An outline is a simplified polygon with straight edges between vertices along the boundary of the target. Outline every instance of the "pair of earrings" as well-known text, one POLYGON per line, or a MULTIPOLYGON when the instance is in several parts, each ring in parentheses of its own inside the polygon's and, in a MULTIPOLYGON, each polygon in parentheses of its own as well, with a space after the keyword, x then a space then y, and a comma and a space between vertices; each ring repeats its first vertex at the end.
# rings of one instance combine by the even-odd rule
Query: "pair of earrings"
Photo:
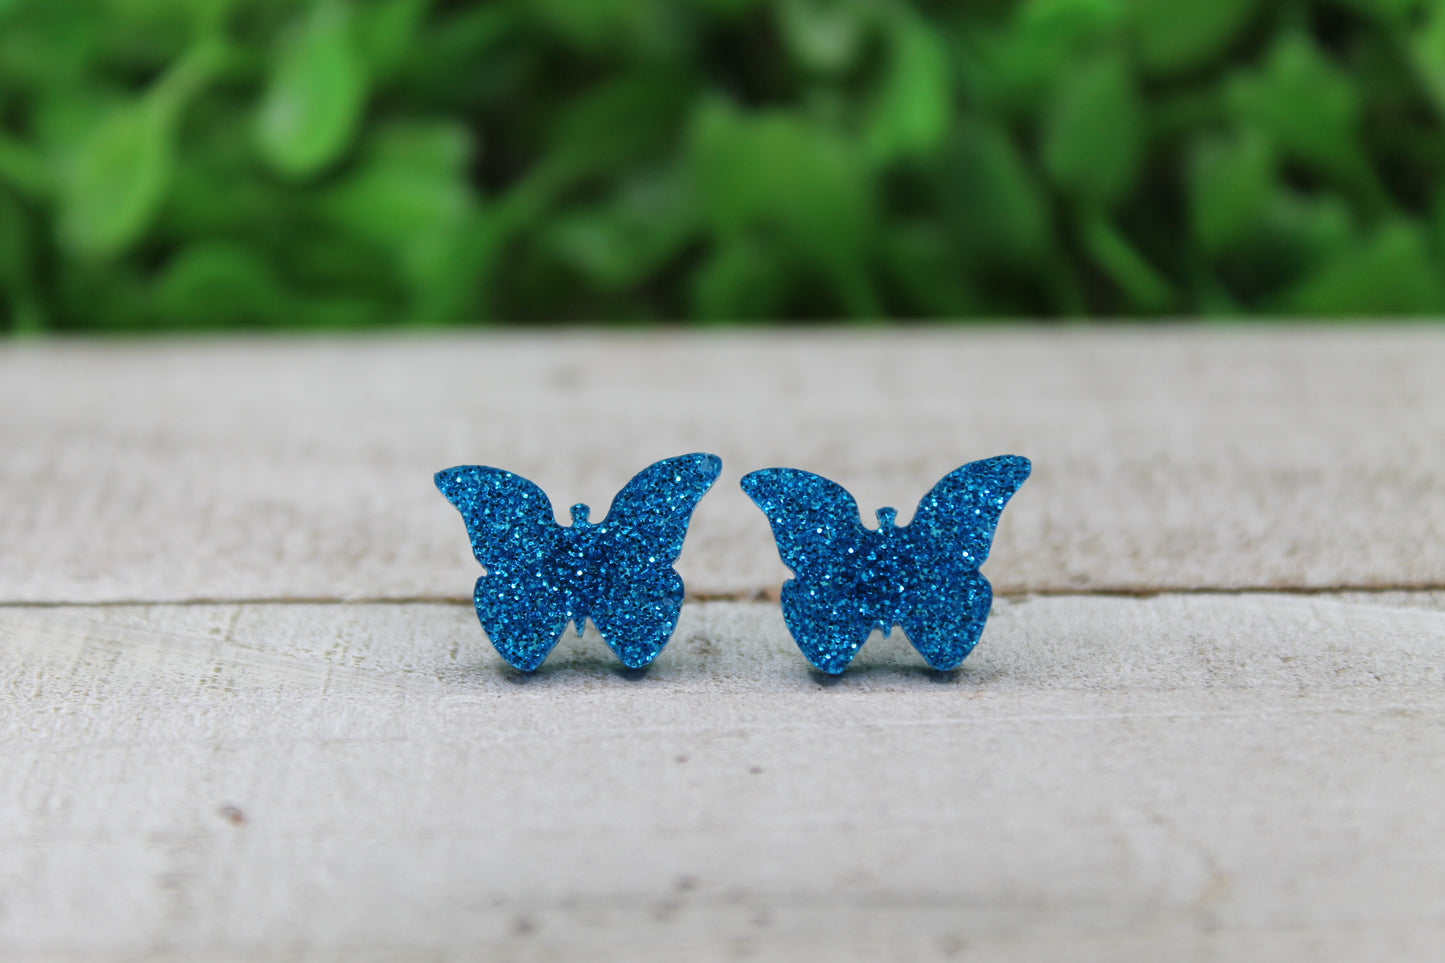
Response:
MULTIPOLYGON (((977 570, 987 557, 1002 510, 1030 473, 1030 461, 1020 456, 1002 456, 968 463, 944 477, 922 500, 908 526, 896 526, 896 509, 878 509, 878 529, 863 525, 855 499, 837 483, 792 467, 763 469, 746 475, 740 485, 769 519, 783 563, 796 575, 782 586, 782 607, 788 628, 809 662, 826 673, 842 673, 875 627, 886 632, 899 625, 930 666, 941 671, 956 668, 977 643, 992 605, 991 583, 977 570)), ((592 522, 587 504, 572 505, 570 526, 557 525, 549 498, 536 484, 510 472, 486 466, 461 466, 436 473, 435 484, 463 516, 475 556, 487 572, 476 583, 474 598, 479 619, 493 645, 511 665, 526 672, 538 668, 571 622, 580 636, 588 618, 626 666, 639 669, 654 660, 674 633, 684 598, 684 584, 675 569, 693 510, 721 473, 720 457, 696 453, 663 460, 640 471, 615 497, 603 521, 592 522)))

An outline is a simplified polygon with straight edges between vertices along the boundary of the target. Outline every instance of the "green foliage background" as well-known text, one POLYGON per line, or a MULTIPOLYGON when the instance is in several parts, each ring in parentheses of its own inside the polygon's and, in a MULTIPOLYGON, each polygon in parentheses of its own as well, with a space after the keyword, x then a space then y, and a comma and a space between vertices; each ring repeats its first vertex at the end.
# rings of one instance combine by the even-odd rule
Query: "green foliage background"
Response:
POLYGON ((498 0, 0 0, 0 326, 20 330, 324 327, 498 321, 891 317, 1445 314, 1445 0, 1042 0, 917 3, 883 0, 498 0))

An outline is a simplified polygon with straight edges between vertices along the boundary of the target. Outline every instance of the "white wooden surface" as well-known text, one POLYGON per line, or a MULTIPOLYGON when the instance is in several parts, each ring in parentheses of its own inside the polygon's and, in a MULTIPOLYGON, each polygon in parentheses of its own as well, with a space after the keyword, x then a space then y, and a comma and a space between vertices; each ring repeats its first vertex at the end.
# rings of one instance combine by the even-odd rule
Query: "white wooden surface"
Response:
POLYGON ((783 463, 826 473, 853 490, 866 510, 892 503, 906 520, 920 496, 942 475, 968 459, 1011 451, 1034 458, 1037 471, 1003 521, 993 577, 1000 591, 1445 586, 1445 504, 1440 485, 1445 417, 1445 329, 1423 326, 1395 329, 986 330, 945 333, 683 337, 669 334, 411 340, 25 345, 0 349, 0 486, 9 509, 0 514, 0 598, 37 601, 466 597, 467 544, 429 480, 434 469, 471 461, 504 466, 536 480, 564 507, 580 499, 601 510, 631 474, 654 459, 702 448, 722 455, 725 472, 701 507, 681 568, 693 593, 734 595, 783 578, 766 524, 736 485, 746 470, 783 463))
POLYGON ((695 336, 651 335, 246 343, 28 344, 0 347, 0 960, 620 959, 1439 960, 1445 938, 1445 328, 1390 328, 695 336), (745 470, 796 463, 846 482, 865 505, 910 504, 941 474, 964 460, 1004 451, 1033 456, 1037 473, 1009 509, 987 572, 1003 592, 982 644, 956 674, 930 673, 900 638, 874 639, 841 680, 808 671, 772 602, 728 601, 775 589, 781 574, 763 520, 735 487, 745 470), (539 674, 525 678, 500 664, 464 599, 475 573, 458 519, 429 483, 436 467, 479 460, 529 473, 563 505, 582 498, 601 508, 630 473, 653 458, 700 447, 724 455, 725 477, 699 510, 682 568, 694 593, 675 639, 650 671, 621 671, 595 636, 564 642, 539 674))

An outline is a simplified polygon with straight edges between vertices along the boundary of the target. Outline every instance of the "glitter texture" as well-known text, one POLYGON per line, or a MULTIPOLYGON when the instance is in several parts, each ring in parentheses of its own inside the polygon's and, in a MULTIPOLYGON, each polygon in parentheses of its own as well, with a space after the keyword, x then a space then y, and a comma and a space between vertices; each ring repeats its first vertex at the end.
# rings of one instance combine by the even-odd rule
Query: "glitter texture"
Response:
POLYGON ((921 501, 909 525, 897 527, 895 508, 878 509, 879 528, 870 529, 862 523, 856 501, 844 488, 820 476, 792 468, 771 468, 753 472, 742 478, 742 487, 769 519, 783 561, 797 576, 783 584, 782 606, 787 626, 806 657, 820 670, 842 673, 875 628, 887 633, 898 625, 933 669, 955 669, 976 645, 991 609, 991 583, 977 570, 987 557, 1003 507, 1031 473, 1028 458, 1003 456, 969 463, 945 476, 921 501))
POLYGON ((476 583, 474 598, 479 620, 496 649, 513 667, 529 672, 538 668, 572 622, 580 636, 588 618, 625 665, 637 669, 653 661, 673 634, 684 597, 683 580, 672 567, 680 555, 692 511, 720 473, 721 461, 716 455, 696 453, 659 461, 638 473, 615 497, 603 521, 591 522, 588 505, 571 506, 572 525, 559 526, 547 495, 533 483, 508 471, 484 466, 460 466, 436 473, 435 485, 462 514, 475 556, 487 572, 476 583))

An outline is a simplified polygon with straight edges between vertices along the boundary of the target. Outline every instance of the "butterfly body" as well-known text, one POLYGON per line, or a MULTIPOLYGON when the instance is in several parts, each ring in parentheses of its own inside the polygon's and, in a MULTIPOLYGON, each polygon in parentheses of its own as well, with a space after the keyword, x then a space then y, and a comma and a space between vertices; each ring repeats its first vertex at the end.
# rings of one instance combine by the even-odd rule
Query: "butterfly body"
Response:
POLYGON ((863 525, 854 498, 834 482, 810 473, 790 468, 765 469, 745 476, 741 486, 766 514, 773 529, 783 561, 796 575, 783 586, 782 601, 785 621, 802 651, 816 667, 833 674, 844 670, 875 628, 886 633, 899 626, 933 668, 954 669, 977 643, 991 607, 992 587, 978 569, 986 558, 1002 507, 1028 476, 1030 462, 1014 455, 967 464, 947 476, 922 500, 908 526, 897 526, 895 509, 879 509, 877 529, 863 525))
POLYGON ((587 621, 591 620, 607 643, 630 668, 650 664, 673 634, 685 594, 682 579, 672 567, 679 555, 693 508, 721 471, 717 457, 699 453, 661 461, 641 471, 618 494, 603 521, 592 523, 587 505, 572 506, 572 524, 565 526, 556 523, 550 502, 538 486, 513 473, 484 466, 462 466, 437 473, 436 485, 463 515, 475 556, 487 572, 476 581, 474 598, 477 614, 492 643, 508 662, 525 672, 537 669, 571 623, 580 635, 587 621))

